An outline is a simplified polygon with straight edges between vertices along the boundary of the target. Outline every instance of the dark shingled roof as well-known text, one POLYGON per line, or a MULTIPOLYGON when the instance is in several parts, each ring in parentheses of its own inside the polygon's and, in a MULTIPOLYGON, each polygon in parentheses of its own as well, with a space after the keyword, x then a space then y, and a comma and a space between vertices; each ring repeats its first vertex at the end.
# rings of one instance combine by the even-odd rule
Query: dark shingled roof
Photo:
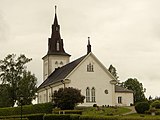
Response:
POLYGON ((40 89, 47 86, 52 84, 53 83, 57 82, 64 79, 79 63, 88 55, 85 55, 81 57, 65 65, 61 67, 56 69, 56 70, 51 73, 51 75, 49 75, 47 79, 37 88, 40 89))
POLYGON ((133 91, 123 87, 119 86, 116 85, 115 88, 115 92, 122 92, 125 93, 123 92, 128 93, 133 93, 133 91))

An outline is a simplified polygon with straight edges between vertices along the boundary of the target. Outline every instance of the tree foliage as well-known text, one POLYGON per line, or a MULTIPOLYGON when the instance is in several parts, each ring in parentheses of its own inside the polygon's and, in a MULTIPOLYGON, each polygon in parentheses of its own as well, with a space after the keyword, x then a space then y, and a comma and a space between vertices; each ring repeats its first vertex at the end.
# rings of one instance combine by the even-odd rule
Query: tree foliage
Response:
MULTIPOLYGON (((17 59, 15 54, 8 54, 10 55, 6 55, 8 56, 3 59, 5 60, 0 60, 0 78, 2 86, 4 84, 6 84, 10 86, 6 89, 9 91, 10 102, 11 106, 14 106, 15 103, 19 97, 21 91, 21 95, 25 95, 27 93, 25 93, 26 91, 21 89, 24 89, 24 87, 22 87, 22 82, 26 81, 29 82, 28 85, 32 83, 31 79, 30 81, 31 76, 33 76, 34 78, 35 83, 37 80, 34 75, 32 75, 30 73, 30 77, 26 77, 26 80, 25 77, 25 73, 27 73, 26 71, 26 67, 25 65, 33 59, 30 59, 26 57, 24 56, 26 55, 19 55, 21 56, 17 57, 17 59), (30 80, 27 80, 28 79, 30 80)), ((30 90, 32 90, 31 88, 30 90)))
POLYGON ((160 109, 160 100, 156 100, 152 102, 151 105, 151 106, 157 108, 155 109, 160 109))
MULTIPOLYGON (((21 80, 20 82, 19 80, 18 87, 19 85, 19 90, 17 92, 17 96, 21 96, 22 92, 23 94, 23 99, 22 103, 23 105, 27 105, 32 104, 32 100, 36 98, 35 94, 37 89, 36 85, 37 83, 37 79, 33 73, 32 75, 30 71, 24 71, 22 75, 23 76, 21 80)), ((19 106, 20 104, 20 99, 19 97, 17 98, 18 104, 19 106)))
POLYGON ((53 99, 55 103, 55 105, 59 108, 64 109, 62 110, 67 109, 74 109, 74 108, 78 103, 82 103, 84 102, 84 98, 85 98, 82 94, 81 96, 81 91, 77 89, 71 87, 67 88, 61 88, 57 91, 58 90, 54 91, 54 99, 53 99))
POLYGON ((1 84, 0 87, 0 108, 3 107, 7 107, 11 106, 11 100, 9 92, 10 93, 9 85, 5 84, 1 84))
POLYGON ((136 113, 144 114, 145 112, 145 111, 149 110, 150 106, 148 102, 140 102, 135 105, 135 110, 138 112, 136 113))
POLYGON ((141 84, 136 78, 132 79, 134 78, 130 78, 124 82, 121 83, 121 86, 133 91, 134 97, 134 103, 141 102, 146 100, 146 99, 144 94, 146 90, 147 89, 143 88, 142 82, 141 84))
POLYGON ((112 65, 110 65, 108 70, 116 79, 116 81, 119 77, 117 73, 117 72, 116 68, 112 65))

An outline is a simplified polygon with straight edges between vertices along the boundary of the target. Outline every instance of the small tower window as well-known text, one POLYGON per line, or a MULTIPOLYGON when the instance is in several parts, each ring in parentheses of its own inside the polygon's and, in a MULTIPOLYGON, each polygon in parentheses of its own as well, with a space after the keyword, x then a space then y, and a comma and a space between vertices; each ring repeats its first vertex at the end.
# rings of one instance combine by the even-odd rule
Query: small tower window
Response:
POLYGON ((93 64, 89 63, 87 66, 87 72, 94 72, 94 68, 93 64))
POLYGON ((55 63, 57 66, 58 62, 58 61, 56 61, 55 63))
POLYGON ((58 27, 56 27, 56 31, 58 31, 58 27))
POLYGON ((57 46, 56 44, 57 50, 58 52, 60 49, 60 45, 58 40, 57 42, 57 46))
POLYGON ((60 65, 63 65, 63 62, 61 60, 60 65))

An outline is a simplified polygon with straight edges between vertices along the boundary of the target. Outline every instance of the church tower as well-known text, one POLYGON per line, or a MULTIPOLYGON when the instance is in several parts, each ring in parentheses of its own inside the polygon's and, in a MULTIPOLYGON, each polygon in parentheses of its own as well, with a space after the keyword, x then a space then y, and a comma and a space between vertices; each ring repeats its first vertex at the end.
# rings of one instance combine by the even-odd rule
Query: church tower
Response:
POLYGON ((56 5, 55 7, 55 13, 54 22, 52 26, 52 29, 51 38, 48 39, 48 50, 47 55, 42 58, 43 60, 43 79, 46 80, 49 75, 57 68, 67 64, 68 62, 69 64, 69 59, 71 55, 69 55, 69 54, 65 52, 63 44, 63 39, 61 39, 60 32, 60 24, 59 26, 57 16, 56 9, 56 5))

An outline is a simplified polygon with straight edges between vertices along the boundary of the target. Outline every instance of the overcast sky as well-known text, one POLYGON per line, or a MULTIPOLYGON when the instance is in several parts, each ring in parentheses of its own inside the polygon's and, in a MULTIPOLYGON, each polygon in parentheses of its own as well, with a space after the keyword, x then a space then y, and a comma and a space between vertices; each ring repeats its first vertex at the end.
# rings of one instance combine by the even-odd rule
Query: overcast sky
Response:
POLYGON ((54 14, 54 6, 57 5, 58 20, 61 27, 61 36, 64 41, 64 45, 66 52, 72 55, 70 60, 73 60, 85 54, 86 54, 87 37, 91 37, 92 51, 103 64, 108 68, 110 64, 116 67, 121 82, 126 80, 129 78, 137 78, 143 85, 147 89, 146 94, 147 96, 152 95, 153 97, 160 96, 160 24, 160 0, 0 0, 0 59, 2 59, 8 54, 14 53, 18 55, 20 54, 24 54, 28 57, 34 59, 28 64, 28 69, 34 73, 38 79, 38 84, 42 83, 42 58, 47 52, 48 39, 51 34, 51 26, 53 22, 54 14))

